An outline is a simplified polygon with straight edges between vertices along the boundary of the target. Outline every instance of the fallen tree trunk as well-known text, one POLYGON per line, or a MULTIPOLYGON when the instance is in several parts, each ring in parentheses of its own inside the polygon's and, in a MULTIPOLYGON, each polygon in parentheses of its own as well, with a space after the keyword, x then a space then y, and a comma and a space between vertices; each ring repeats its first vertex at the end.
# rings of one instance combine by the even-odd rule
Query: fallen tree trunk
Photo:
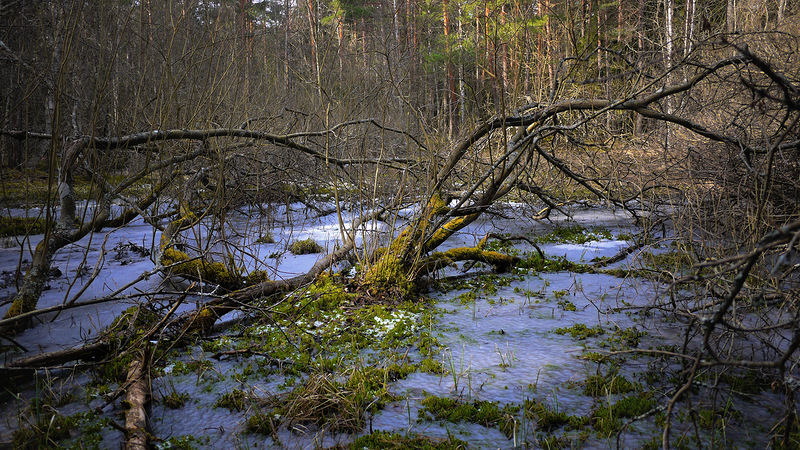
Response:
POLYGON ((149 448, 149 440, 147 408, 151 397, 147 352, 143 349, 129 364, 127 374, 127 382, 125 422, 126 437, 125 444, 125 450, 143 450, 149 448))

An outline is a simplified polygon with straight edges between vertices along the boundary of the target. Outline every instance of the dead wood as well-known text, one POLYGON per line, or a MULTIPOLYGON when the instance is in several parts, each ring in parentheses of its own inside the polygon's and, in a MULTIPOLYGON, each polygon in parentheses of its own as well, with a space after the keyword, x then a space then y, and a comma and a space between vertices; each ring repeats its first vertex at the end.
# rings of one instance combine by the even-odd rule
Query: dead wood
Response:
POLYGON ((6 368, 38 368, 58 366, 77 360, 91 360, 105 356, 110 347, 109 342, 96 342, 73 348, 69 348, 52 352, 21 358, 6 364, 6 368))
POLYGON ((151 395, 150 390, 149 369, 148 358, 143 350, 129 363, 127 375, 127 383, 128 387, 126 397, 125 427, 126 433, 125 450, 137 450, 148 449, 148 426, 147 409, 151 395))

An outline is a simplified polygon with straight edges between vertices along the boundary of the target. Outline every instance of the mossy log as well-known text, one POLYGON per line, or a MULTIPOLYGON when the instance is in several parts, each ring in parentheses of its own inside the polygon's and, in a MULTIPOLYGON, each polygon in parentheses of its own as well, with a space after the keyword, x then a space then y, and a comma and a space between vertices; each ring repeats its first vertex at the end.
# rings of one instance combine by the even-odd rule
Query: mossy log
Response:
POLYGON ((460 247, 441 252, 433 253, 419 264, 420 272, 428 274, 448 266, 451 266, 460 261, 476 261, 492 265, 495 271, 499 273, 505 272, 511 267, 521 261, 518 257, 494 251, 490 251, 484 250, 478 247, 460 247))
POLYGON ((377 260, 366 273, 363 282, 367 289, 374 292, 390 292, 407 299, 412 297, 418 292, 417 283, 420 277, 457 262, 471 260, 490 264, 499 272, 503 272, 518 262, 518 258, 492 251, 483 250, 484 240, 478 246, 452 249, 445 252, 429 253, 446 241, 453 235, 478 219, 481 213, 477 212, 455 217, 447 217, 450 210, 440 196, 434 194, 427 204, 419 218, 403 230, 386 249, 382 250, 377 260))

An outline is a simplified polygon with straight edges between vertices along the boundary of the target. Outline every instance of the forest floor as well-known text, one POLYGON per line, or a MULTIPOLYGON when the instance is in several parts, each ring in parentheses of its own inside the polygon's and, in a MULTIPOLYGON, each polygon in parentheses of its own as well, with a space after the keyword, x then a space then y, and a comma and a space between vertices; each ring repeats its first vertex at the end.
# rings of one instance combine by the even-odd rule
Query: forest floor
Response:
MULTIPOLYGON (((656 307, 668 303, 667 281, 658 275, 688 269, 670 240, 669 229, 619 262, 601 268, 595 263, 628 248, 640 231, 625 213, 586 203, 572 204, 569 217, 555 214, 549 221, 529 221, 524 210, 508 204, 452 237, 446 248, 475 245, 487 232, 528 237, 546 254, 544 262, 526 241, 490 243, 493 249, 518 255, 523 262, 509 273, 497 274, 480 265, 443 269, 414 302, 370 302, 350 288, 347 266, 282 300, 267 299, 224 317, 211 334, 188 345, 164 345, 155 335, 149 344, 161 344, 151 363, 152 402, 149 415, 153 443, 159 448, 384 448, 390 443, 407 448, 660 448, 666 408, 679 383, 682 366, 664 355, 682 346, 684 325, 656 307)), ((124 383, 123 362, 113 360, 38 371, 33 380, 0 381, 0 446, 118 448, 125 439, 117 424, 127 404, 115 394, 124 383)), ((691 395, 673 410, 671 440, 675 447, 764 447, 779 415, 780 398, 749 372, 727 372, 699 379, 691 395)), ((340 233, 336 214, 317 216, 301 205, 289 205, 260 216, 252 209, 230 217, 225 239, 209 245, 206 232, 198 232, 188 245, 225 255, 232 244, 248 250, 235 264, 245 271, 267 270, 273 279, 306 272, 325 252, 335 249, 340 233), (292 242, 307 239, 320 243, 323 252, 295 256, 289 249, 292 242)), ((160 237, 152 227, 138 220, 121 229, 95 234, 62 250, 54 261, 51 279, 38 307, 102 297, 153 270, 152 252, 160 237)), ((35 326, 15 337, 16 344, 3 347, 5 363, 21 357, 77 346, 96 336, 130 306, 145 304, 152 311, 166 311, 189 284, 152 275, 120 293, 128 298, 37 317, 35 326)), ((24 268, 41 234, 27 239, 7 238, 0 252, 0 299, 12 296, 19 266, 24 268)), ((192 291, 175 312, 192 310, 215 295, 206 288, 192 291)), ((364 230, 366 247, 388 239, 384 225, 373 223, 364 230)), ((12 215, 36 215, 36 211, 13 210, 12 215)))

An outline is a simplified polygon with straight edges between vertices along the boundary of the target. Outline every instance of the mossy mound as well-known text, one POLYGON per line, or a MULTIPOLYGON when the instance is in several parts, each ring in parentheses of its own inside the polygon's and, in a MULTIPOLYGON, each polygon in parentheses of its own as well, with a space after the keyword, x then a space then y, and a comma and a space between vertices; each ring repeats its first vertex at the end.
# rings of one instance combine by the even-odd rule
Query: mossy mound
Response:
POLYGON ((33 235, 41 234, 45 233, 46 223, 44 219, 32 217, 0 217, 0 238, 16 236, 33 235))
POLYGON ((348 448, 351 450, 376 449, 389 449, 430 450, 462 450, 467 448, 467 443, 451 436, 446 439, 441 439, 431 438, 414 434, 406 434, 394 433, 379 430, 371 434, 357 438, 348 448))
POLYGON ((622 398, 612 405, 603 405, 594 410, 591 417, 592 426, 603 435, 609 435, 621 429, 622 425, 621 419, 626 418, 634 418, 646 413, 655 407, 656 403, 650 394, 643 394, 622 398))
POLYGON ((320 253, 324 252, 324 248, 312 239, 308 239, 295 241, 289 247, 290 252, 296 255, 302 255, 320 253))
POLYGON ((419 412, 419 419, 424 420, 436 420, 452 422, 467 422, 474 423, 488 427, 496 427, 508 437, 513 435, 516 418, 519 412, 519 406, 507 405, 501 409, 496 402, 482 401, 476 401, 469 403, 464 403, 457 400, 444 397, 428 396, 421 403, 423 407, 419 412))

